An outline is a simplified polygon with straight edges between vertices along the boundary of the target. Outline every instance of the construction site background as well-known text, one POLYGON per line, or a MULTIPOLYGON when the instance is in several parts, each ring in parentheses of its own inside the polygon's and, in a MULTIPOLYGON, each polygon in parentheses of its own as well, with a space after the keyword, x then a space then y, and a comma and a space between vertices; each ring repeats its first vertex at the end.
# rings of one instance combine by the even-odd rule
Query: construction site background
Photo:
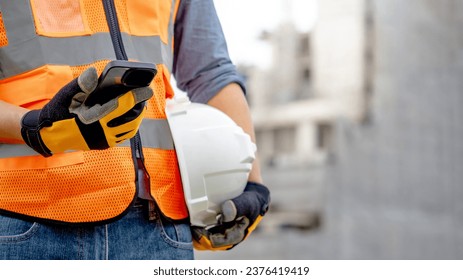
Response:
MULTIPOLYGON (((322 0, 318 2, 317 20, 310 32, 299 32, 288 16, 274 29, 262 33, 260 39, 270 45, 273 51, 271 67, 265 70, 256 65, 238 65, 248 80, 248 96, 254 118, 264 178, 272 192, 273 203, 267 216, 246 242, 227 252, 196 252, 197 259, 463 259, 463 1, 447 0, 436 1, 418 0, 322 0)), ((230 37, 240 34, 225 34, 230 37)))

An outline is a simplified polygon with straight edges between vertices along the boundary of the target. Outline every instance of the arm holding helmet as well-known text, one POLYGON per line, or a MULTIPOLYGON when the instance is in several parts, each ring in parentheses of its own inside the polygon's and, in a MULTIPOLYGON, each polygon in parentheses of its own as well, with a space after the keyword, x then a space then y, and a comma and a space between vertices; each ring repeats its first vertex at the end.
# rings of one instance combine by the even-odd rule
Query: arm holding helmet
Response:
MULTIPOLYGON (((221 207, 222 212, 220 224, 212 228, 207 229, 203 228, 193 228, 194 245, 197 250, 228 250, 239 244, 251 234, 267 211, 270 201, 270 193, 267 187, 263 185, 258 158, 256 157, 249 175, 247 184, 242 194, 235 198, 224 202, 221 207)), ((243 91, 239 85, 232 83, 223 88, 219 93, 208 102, 208 104, 222 111, 226 114, 240 126, 246 133, 250 135, 253 142, 255 142, 255 135, 250 112, 243 91)))
MULTIPOLYGON (((238 124, 246 133, 250 135, 252 141, 255 143, 255 134, 250 112, 243 90, 237 83, 231 83, 218 92, 219 93, 209 100, 208 104, 220 110, 226 114, 238 124)), ((262 183, 263 181, 261 174, 258 158, 256 158, 253 163, 253 167, 249 175, 249 181, 258 183, 262 183)))
MULTIPOLYGON (((244 79, 237 71, 229 56, 225 38, 212 0, 205 1, 181 1, 177 14, 174 35, 175 36, 173 73, 175 77, 178 88, 188 93, 189 98, 192 102, 206 103, 222 111, 227 115, 248 134, 254 142, 254 131, 248 105, 245 98, 245 92, 244 79)), ((255 228, 267 210, 270 199, 269 190, 263 185, 258 161, 254 160, 249 176, 247 186, 242 194, 231 200, 226 201, 222 206, 222 217, 220 225, 210 228, 192 227, 194 247, 200 250, 224 250, 232 248, 244 240, 255 228)))

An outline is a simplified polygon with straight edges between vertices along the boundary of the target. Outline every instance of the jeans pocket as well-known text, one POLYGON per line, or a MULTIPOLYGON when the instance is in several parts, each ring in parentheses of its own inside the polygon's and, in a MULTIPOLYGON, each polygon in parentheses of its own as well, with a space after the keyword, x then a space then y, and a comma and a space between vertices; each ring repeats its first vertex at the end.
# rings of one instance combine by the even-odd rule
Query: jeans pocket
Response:
POLYGON ((34 222, 30 222, 19 219, 6 216, 0 215, 0 243, 11 243, 23 241, 31 238, 38 229, 40 224, 34 222))
POLYGON ((172 221, 167 219, 161 215, 158 216, 162 216, 157 220, 157 225, 160 229, 161 235, 165 242, 174 247, 182 249, 192 249, 192 237, 189 223, 185 222, 178 222, 172 221))

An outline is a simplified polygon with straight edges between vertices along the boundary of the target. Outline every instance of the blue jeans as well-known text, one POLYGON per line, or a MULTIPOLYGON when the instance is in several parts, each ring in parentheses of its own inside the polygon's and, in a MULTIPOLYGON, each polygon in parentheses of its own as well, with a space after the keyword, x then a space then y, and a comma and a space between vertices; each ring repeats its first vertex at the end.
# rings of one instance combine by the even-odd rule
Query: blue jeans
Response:
POLYGON ((77 259, 81 260, 92 259, 120 259, 127 260, 132 259, 136 260, 149 259, 193 259, 192 237, 188 223, 173 223, 164 218, 159 218, 151 223, 145 218, 144 209, 139 205, 134 205, 124 217, 117 221, 105 225, 97 226, 74 227, 43 224, 25 221, 0 215, 0 259, 77 259))

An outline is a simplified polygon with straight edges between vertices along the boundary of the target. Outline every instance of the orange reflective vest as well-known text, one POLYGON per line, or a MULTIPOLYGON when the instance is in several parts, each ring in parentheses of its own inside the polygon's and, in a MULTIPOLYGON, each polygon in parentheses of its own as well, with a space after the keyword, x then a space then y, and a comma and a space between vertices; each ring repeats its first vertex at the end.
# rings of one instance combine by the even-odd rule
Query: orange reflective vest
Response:
POLYGON ((15 143, 9 139, 0 139, 0 213, 17 215, 28 218, 74 224, 107 222, 122 216, 137 196, 137 181, 142 181, 143 173, 137 172, 143 164, 149 177, 149 191, 164 215, 175 220, 187 218, 188 214, 185 204, 178 165, 165 113, 165 101, 174 94, 169 82, 173 58, 173 25, 180 0, 160 0, 156 1, 136 0, 64 0, 56 1, 40 0, 20 1, 0 0, 0 100, 30 109, 42 108, 60 88, 77 76, 85 69, 92 65, 101 71, 109 60, 124 59, 155 63, 159 71, 151 85, 155 93, 147 104, 147 112, 140 129, 141 142, 127 141, 119 146, 101 151, 75 151, 57 154, 45 159, 23 143, 15 143))

